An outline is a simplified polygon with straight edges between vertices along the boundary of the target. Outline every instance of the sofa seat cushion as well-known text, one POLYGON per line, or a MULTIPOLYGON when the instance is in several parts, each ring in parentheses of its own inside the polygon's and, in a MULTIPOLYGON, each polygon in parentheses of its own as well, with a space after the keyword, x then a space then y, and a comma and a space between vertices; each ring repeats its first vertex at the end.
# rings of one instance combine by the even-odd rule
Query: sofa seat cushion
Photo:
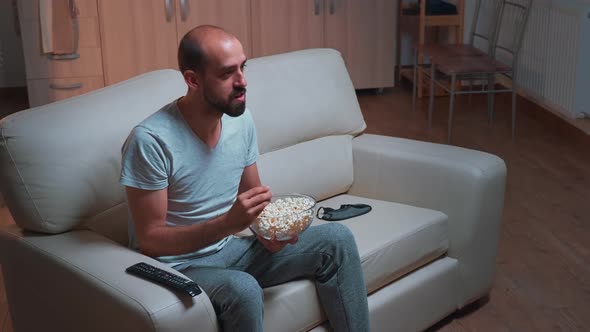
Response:
MULTIPOLYGON (((354 234, 361 258, 365 281, 369 294, 412 271, 433 261, 445 253, 449 246, 447 230, 447 216, 441 212, 417 207, 343 194, 318 202, 318 207, 339 208, 341 204, 367 204, 372 206, 372 211, 364 215, 342 221, 354 234)), ((265 330, 306 330, 319 324, 326 319, 318 299, 314 284, 308 280, 300 280, 264 289, 265 300, 265 330)), ((316 218, 311 227, 327 222, 316 218)))
MULTIPOLYGON (((443 213, 438 211, 401 204, 343 194, 320 202, 317 207, 339 208, 343 204, 369 204, 372 208, 370 213, 338 222, 346 225, 354 234, 361 258, 366 283, 369 294, 387 284, 443 255, 447 251, 449 244, 447 226, 447 216, 443 213)), ((313 224, 319 224, 329 222, 316 219, 313 224)))

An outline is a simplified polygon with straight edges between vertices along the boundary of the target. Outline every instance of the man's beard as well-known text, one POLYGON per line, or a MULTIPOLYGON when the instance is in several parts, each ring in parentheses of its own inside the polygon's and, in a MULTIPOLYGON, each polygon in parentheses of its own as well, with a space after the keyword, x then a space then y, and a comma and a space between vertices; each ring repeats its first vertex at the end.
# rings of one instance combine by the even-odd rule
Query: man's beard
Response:
POLYGON ((245 102, 241 102, 235 101, 235 96, 242 93, 246 94, 246 88, 235 88, 230 95, 227 101, 216 97, 209 93, 205 90, 204 96, 207 103, 215 110, 232 117, 237 117, 241 115, 245 112, 245 102))

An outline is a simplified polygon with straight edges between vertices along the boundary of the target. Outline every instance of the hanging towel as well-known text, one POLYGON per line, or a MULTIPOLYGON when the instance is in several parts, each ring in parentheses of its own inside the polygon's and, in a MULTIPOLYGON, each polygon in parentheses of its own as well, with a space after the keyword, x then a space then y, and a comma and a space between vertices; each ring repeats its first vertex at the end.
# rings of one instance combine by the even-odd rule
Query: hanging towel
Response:
POLYGON ((78 44, 77 19, 78 11, 73 0, 39 0, 39 6, 41 33, 42 47, 43 53, 66 54, 77 52, 78 44))
POLYGON ((39 0, 40 27, 42 49, 42 53, 53 53, 53 21, 52 0, 39 0))

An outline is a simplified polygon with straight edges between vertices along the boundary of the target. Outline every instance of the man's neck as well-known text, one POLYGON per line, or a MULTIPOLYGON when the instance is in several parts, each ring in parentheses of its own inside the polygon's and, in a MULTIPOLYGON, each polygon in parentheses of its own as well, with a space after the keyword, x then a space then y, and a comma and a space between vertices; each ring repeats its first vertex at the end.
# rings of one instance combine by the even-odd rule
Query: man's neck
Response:
POLYGON ((214 148, 217 144, 221 135, 221 120, 222 114, 210 109, 205 104, 195 100, 189 96, 185 96, 178 100, 177 105, 183 117, 195 134, 205 144, 211 148, 214 148))

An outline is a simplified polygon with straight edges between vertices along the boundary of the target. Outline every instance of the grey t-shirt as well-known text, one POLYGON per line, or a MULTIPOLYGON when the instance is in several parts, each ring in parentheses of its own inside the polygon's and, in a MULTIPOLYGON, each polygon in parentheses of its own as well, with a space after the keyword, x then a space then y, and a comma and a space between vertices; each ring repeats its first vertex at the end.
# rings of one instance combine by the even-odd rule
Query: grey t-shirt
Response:
MULTIPOLYGON (((133 128, 122 149, 122 167, 120 181, 122 185, 148 190, 168 189, 168 209, 165 223, 170 226, 184 226, 206 221, 217 217, 227 212, 235 201, 244 168, 255 163, 258 156, 258 149, 254 122, 249 111, 238 117, 221 116, 221 136, 216 146, 211 148, 198 138, 186 122, 174 100, 133 128)), ((175 265, 191 259, 217 252, 226 244, 230 237, 226 238, 198 251, 178 256, 158 257, 161 261, 175 265)), ((139 248, 131 219, 129 226, 130 246, 135 249, 139 248)))

